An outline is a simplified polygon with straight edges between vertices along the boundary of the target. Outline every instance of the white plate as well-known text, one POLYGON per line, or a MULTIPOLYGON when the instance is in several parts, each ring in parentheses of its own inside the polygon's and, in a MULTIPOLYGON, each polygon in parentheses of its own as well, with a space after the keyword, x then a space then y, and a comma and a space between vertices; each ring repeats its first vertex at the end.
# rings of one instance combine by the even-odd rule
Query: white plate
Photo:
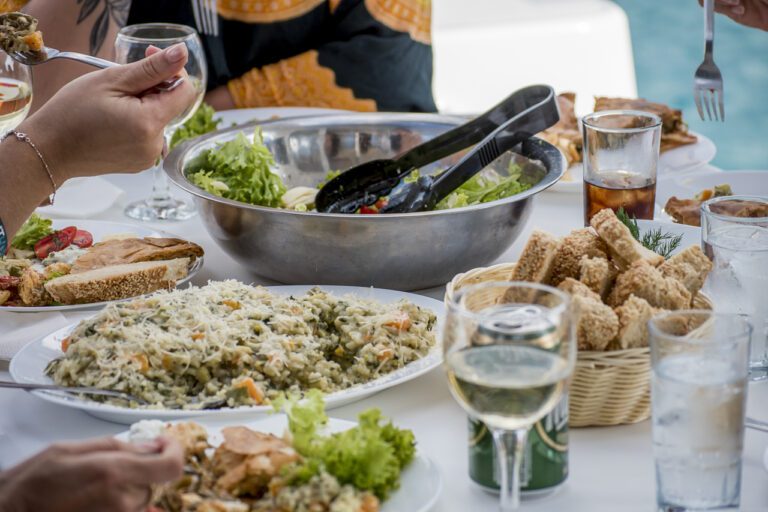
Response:
MULTIPOLYGON (((708 163, 715 157, 716 147, 710 139, 700 134, 691 132, 699 138, 695 144, 684 146, 662 153, 659 158, 658 175, 659 180, 678 174, 688 173, 708 163)), ((583 186, 583 167, 581 163, 575 163, 568 170, 571 180, 561 179, 547 191, 571 193, 581 193, 583 186)))
MULTIPOLYGON (((400 478, 400 486, 381 506, 381 512, 427 512, 434 506, 442 490, 442 481, 439 470, 429 458, 417 451, 413 461, 403 471, 400 478)), ((208 431, 210 444, 216 448, 223 440, 221 430, 227 426, 244 426, 256 431, 271 434, 282 437, 288 427, 287 418, 283 413, 254 421, 224 424, 207 421, 193 420, 201 425, 208 431)), ((326 427, 326 432, 333 433, 344 431, 356 426, 356 422, 330 418, 326 427)), ((125 431, 115 437, 127 443, 130 439, 129 432, 125 431)))
POLYGON ((656 198, 658 207, 662 208, 672 196, 682 199, 690 199, 703 190, 719 185, 726 184, 730 185, 734 194, 741 195, 749 195, 768 196, 768 170, 764 171, 736 171, 714 172, 703 174, 690 175, 658 181, 656 198))
POLYGON ((682 235, 683 238, 679 247, 673 254, 681 251, 693 245, 701 246, 701 228, 698 227, 655 220, 645 220, 639 219, 637 222, 641 235, 648 231, 660 228, 663 232, 675 235, 682 235))
POLYGON ((222 129, 228 128, 232 125, 236 125, 245 124, 256 121, 266 121, 278 118, 285 118, 335 114, 346 111, 334 109, 295 107, 277 107, 275 108, 258 108, 226 110, 217 112, 215 118, 221 119, 222 123, 218 126, 222 129))
MULTIPOLYGON (((82 410, 96 417, 122 424, 131 424, 142 419, 169 420, 196 417, 218 418, 251 417, 267 414, 273 410, 271 406, 255 406, 210 410, 133 409, 81 399, 77 397, 34 390, 36 395, 48 401, 61 405, 82 410)), ((15 382, 46 384, 53 383, 45 374, 45 368, 49 362, 63 355, 60 342, 75 328, 76 324, 58 330, 23 347, 10 362, 10 373, 15 382)), ((437 342, 427 356, 375 380, 327 395, 325 399, 328 409, 343 406, 418 377, 440 365, 442 358, 442 351, 438 336, 437 342)), ((405 299, 436 314, 438 319, 433 331, 439 334, 442 323, 443 304, 435 299, 404 292, 371 288, 343 286, 321 286, 323 290, 338 296, 350 294, 384 303, 390 303, 405 299)), ((301 285, 266 287, 272 292, 284 295, 302 295, 313 287, 301 285)))
MULTIPOLYGON (((166 232, 157 230, 141 225, 127 224, 104 221, 80 219, 53 219, 52 229, 58 230, 70 226, 75 226, 79 229, 86 230, 92 234, 94 243, 98 242, 109 235, 128 234, 144 237, 181 238, 176 235, 166 232)), ((31 313, 40 312, 88 310, 98 309, 112 302, 119 302, 129 299, 84 304, 51 306, 28 307, 18 306, 0 306, 0 311, 5 312, 31 313)), ((204 257, 196 259, 189 271, 187 276, 177 282, 177 286, 183 285, 195 276, 202 267, 204 262, 204 257)))

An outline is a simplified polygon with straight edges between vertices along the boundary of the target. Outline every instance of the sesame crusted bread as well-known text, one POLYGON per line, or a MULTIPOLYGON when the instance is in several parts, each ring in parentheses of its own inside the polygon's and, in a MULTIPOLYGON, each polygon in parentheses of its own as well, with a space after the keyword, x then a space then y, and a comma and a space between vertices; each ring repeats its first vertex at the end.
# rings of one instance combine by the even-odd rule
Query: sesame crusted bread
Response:
POLYGON ((175 260, 143 262, 111 266, 55 278, 45 283, 45 288, 55 301, 65 304, 80 304, 122 299, 142 295, 161 289, 173 288, 178 280, 186 276, 189 262, 189 258, 179 258, 175 260))
POLYGON ((554 258, 551 280, 552 286, 557 286, 567 278, 580 279, 580 262, 583 257, 600 258, 608 259, 608 250, 605 244, 590 227, 573 231, 562 239, 554 258))
POLYGON ((522 253, 515 267, 512 277, 512 281, 522 281, 538 283, 548 283, 552 271, 553 259, 557 251, 559 242, 556 238, 545 232, 537 230, 533 232, 531 236, 523 249, 522 253))
POLYGON ((676 279, 683 284, 693 297, 699 292, 713 266, 712 262, 706 256, 699 246, 691 246, 664 262, 659 268, 663 276, 676 279))
POLYGON ((579 281, 585 285, 604 299, 607 295, 613 285, 617 272, 615 266, 608 260, 604 258, 592 258, 585 256, 580 260, 580 274, 579 281))
POLYGON ((620 221, 612 210, 605 208, 592 217, 590 224, 608 247, 614 262, 622 271, 628 269, 634 262, 643 260, 655 267, 661 264, 665 260, 662 256, 646 248, 633 237, 628 227, 620 221))

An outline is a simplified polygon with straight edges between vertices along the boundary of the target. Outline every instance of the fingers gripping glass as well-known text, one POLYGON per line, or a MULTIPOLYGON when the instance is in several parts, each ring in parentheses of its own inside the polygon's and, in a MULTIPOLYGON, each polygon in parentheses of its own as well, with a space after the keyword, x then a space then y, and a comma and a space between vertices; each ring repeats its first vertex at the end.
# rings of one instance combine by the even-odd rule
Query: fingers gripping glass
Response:
MULTIPOLYGON (((175 130, 191 116, 203 100, 207 78, 207 68, 201 41, 197 33, 193 28, 182 25, 159 23, 150 23, 126 26, 117 35, 115 45, 117 62, 125 64, 143 59, 150 45, 163 49, 178 43, 186 44, 189 56, 185 69, 188 75, 188 80, 196 90, 197 94, 195 101, 186 111, 169 123, 164 132, 167 147, 175 130)), ((150 198, 129 204, 125 211, 126 215, 132 218, 146 221, 167 220, 184 220, 193 216, 196 212, 191 204, 175 198, 171 195, 168 180, 162 169, 162 159, 153 170, 153 188, 150 198)))

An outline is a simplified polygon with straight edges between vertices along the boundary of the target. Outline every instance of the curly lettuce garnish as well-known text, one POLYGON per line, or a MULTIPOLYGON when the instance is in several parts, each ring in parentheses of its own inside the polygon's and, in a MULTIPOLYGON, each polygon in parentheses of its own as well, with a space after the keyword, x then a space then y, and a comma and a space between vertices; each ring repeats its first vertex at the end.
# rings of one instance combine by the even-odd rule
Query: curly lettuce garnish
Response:
POLYGON ((263 142, 261 131, 257 129, 252 142, 241 132, 235 138, 225 142, 212 149, 205 151, 190 167, 187 176, 193 184, 210 193, 225 198, 261 206, 279 207, 286 188, 280 176, 274 173, 271 168, 275 163, 272 155, 263 142))
POLYGON ((33 250, 36 243, 41 239, 53 233, 52 224, 51 220, 42 217, 35 213, 33 213, 17 232, 11 243, 12 247, 21 250, 33 250))
POLYGON ((183 141, 198 137, 216 130, 222 120, 214 120, 215 110, 208 104, 202 103, 191 117, 180 127, 176 130, 172 136, 169 149, 173 149, 177 145, 183 141))
POLYGON ((293 446, 304 459, 301 463, 290 468, 287 475, 290 482, 296 484, 304 483, 323 469, 333 475, 341 484, 350 484, 361 490, 368 490, 383 500, 394 490, 398 489, 400 473, 415 457, 415 439, 412 431, 397 428, 390 422, 382 425, 382 415, 378 409, 370 409, 360 414, 358 425, 345 431, 328 435, 320 434, 321 429, 327 422, 322 395, 318 390, 311 390, 301 402, 297 397, 282 398, 272 401, 276 408, 284 410, 288 417, 290 431, 293 438, 293 446))

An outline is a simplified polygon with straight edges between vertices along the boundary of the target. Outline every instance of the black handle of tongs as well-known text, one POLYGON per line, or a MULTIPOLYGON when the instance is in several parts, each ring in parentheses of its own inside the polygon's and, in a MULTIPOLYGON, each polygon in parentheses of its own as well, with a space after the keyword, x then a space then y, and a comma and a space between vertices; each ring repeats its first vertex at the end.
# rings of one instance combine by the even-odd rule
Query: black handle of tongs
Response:
POLYGON ((429 164, 451 155, 478 143, 493 133, 515 115, 528 109, 532 106, 532 101, 540 102, 547 89, 551 90, 550 86, 534 85, 516 91, 486 112, 473 120, 467 123, 442 134, 406 152, 396 159, 399 166, 398 178, 403 177, 413 170, 429 164))
POLYGON ((458 163, 435 179, 424 205, 424 209, 430 209, 461 185, 494 161, 504 153, 512 149, 521 142, 555 124, 559 119, 559 112, 554 90, 548 86, 540 85, 526 88, 517 92, 526 92, 528 107, 518 110, 518 114, 504 122, 461 159, 458 163))

